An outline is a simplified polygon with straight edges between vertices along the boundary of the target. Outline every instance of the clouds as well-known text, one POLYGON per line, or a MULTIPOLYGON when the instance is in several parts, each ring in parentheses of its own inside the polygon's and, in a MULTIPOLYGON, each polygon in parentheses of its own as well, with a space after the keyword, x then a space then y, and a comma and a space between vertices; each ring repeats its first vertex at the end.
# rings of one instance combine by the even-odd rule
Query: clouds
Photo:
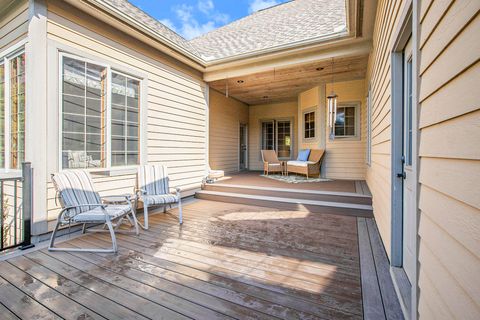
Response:
POLYGON ((179 5, 175 5, 172 10, 175 15, 175 19, 177 23, 173 23, 171 19, 159 20, 168 27, 180 34, 185 38, 189 40, 213 30, 229 22, 230 20, 230 16, 215 9, 215 5, 213 0, 198 0, 197 5, 191 4, 189 5, 184 3, 179 5))
POLYGON ((250 2, 249 11, 251 13, 270 7, 275 5, 279 4, 279 1, 277 0, 254 0, 250 2))

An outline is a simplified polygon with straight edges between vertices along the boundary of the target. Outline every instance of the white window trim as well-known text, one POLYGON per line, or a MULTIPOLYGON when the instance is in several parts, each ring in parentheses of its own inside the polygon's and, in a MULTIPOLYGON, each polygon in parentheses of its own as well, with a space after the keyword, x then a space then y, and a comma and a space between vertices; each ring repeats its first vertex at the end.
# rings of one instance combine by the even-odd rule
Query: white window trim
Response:
POLYGON ((342 103, 338 103, 338 108, 353 107, 355 108, 355 128, 354 126, 355 134, 353 135, 346 135, 338 136, 340 135, 335 135, 335 139, 346 140, 360 140, 361 138, 361 127, 360 129, 361 123, 360 119, 361 117, 361 103, 359 102, 340 102, 342 103))
POLYGON ((303 111, 302 116, 302 127, 303 131, 302 135, 303 137, 303 141, 308 142, 313 141, 317 139, 317 113, 314 107, 303 111), (305 137, 305 115, 310 113, 314 113, 314 136, 312 137, 305 137))
POLYGON ((78 55, 60 51, 58 62, 58 100, 59 124, 58 147, 58 166, 59 170, 73 170, 69 168, 63 168, 62 155, 63 151, 62 141, 63 133, 63 63, 64 57, 70 58, 104 67, 107 69, 106 104, 106 141, 105 152, 106 162, 105 167, 97 168, 87 168, 81 169, 94 173, 105 173, 109 175, 116 175, 112 172, 129 173, 136 172, 136 168, 143 163, 145 158, 144 152, 145 137, 142 128, 144 125, 145 101, 146 103, 144 85, 145 78, 121 70, 121 68, 113 67, 108 63, 88 58, 78 55), (139 115, 139 153, 140 163, 135 165, 115 166, 111 166, 111 100, 112 102, 111 94, 112 72, 134 79, 140 82, 140 97, 139 102, 140 106, 139 115))
MULTIPOLYGON (((0 53, 0 65, 4 65, 4 113, 4 167, 1 167, 0 170, 4 172, 19 171, 21 169, 15 168, 10 168, 11 148, 11 124, 10 120, 11 112, 11 105, 10 76, 10 61, 20 55, 25 53, 25 45, 26 41, 22 41, 4 51, 0 53)), ((25 66, 25 86, 26 88, 27 71, 25 66)), ((26 156, 26 140, 24 146, 24 156, 26 156)), ((26 139, 26 135, 24 132, 24 139, 26 139)), ((26 133, 26 126, 25 131, 26 133)))

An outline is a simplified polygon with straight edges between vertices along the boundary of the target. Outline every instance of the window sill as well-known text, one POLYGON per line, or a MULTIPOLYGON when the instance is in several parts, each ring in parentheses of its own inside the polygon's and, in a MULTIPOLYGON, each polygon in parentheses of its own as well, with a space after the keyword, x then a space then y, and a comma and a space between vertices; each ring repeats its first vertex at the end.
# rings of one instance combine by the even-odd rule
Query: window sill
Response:
POLYGON ((136 174, 138 166, 134 166, 132 167, 104 168, 91 170, 90 172, 92 175, 103 176, 111 177, 116 176, 127 175, 136 174))

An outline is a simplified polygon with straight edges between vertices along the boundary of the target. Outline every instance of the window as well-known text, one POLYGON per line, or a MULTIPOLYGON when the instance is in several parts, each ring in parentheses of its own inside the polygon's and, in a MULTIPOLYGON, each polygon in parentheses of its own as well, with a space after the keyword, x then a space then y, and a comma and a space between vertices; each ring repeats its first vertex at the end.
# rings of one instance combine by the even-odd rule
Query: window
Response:
POLYGON ((116 166, 129 165, 134 165, 139 163, 139 95, 140 82, 139 81, 117 73, 112 73, 112 115, 111 126, 112 134, 111 138, 112 154, 112 165, 116 166))
POLYGON ((356 112, 357 106, 339 106, 337 109, 335 127, 335 137, 356 137, 356 123, 357 117, 356 112))
POLYGON ((25 66, 25 52, 18 52, 14 54, 0 59, 0 167, 4 168, 19 169, 22 163, 25 159, 25 66))
POLYGON ((372 102, 371 89, 369 88, 367 99, 367 144, 366 157, 366 161, 367 165, 371 165, 372 145, 372 106, 372 102))
POLYGON ((315 138, 315 113, 316 112, 313 111, 304 113, 304 138, 307 139, 315 138))
POLYGON ((262 150, 273 150, 277 151, 278 157, 281 158, 291 158, 292 146, 292 129, 290 120, 271 120, 267 121, 262 121, 262 150))
POLYGON ((62 168, 107 168, 111 166, 122 166, 135 165, 139 163, 140 149, 139 143, 140 81, 131 77, 112 70, 107 66, 94 63, 75 57, 63 55, 62 66, 62 91, 61 95, 62 109, 62 168))

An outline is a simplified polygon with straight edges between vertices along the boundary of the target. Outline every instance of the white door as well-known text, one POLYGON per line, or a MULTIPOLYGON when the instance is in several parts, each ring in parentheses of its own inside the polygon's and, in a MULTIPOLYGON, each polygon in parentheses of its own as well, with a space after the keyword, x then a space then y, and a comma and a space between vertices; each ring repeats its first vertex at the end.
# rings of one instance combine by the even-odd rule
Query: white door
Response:
POLYGON ((415 195, 414 193, 415 173, 412 166, 413 160, 413 153, 415 145, 412 136, 412 130, 413 126, 412 119, 412 113, 414 109, 412 98, 412 45, 410 39, 405 48, 403 56, 404 57, 403 66, 404 73, 403 82, 404 93, 403 104, 403 155, 402 159, 403 163, 403 267, 411 283, 413 281, 416 259, 415 261, 415 238, 416 234, 414 229, 416 216, 415 195))

